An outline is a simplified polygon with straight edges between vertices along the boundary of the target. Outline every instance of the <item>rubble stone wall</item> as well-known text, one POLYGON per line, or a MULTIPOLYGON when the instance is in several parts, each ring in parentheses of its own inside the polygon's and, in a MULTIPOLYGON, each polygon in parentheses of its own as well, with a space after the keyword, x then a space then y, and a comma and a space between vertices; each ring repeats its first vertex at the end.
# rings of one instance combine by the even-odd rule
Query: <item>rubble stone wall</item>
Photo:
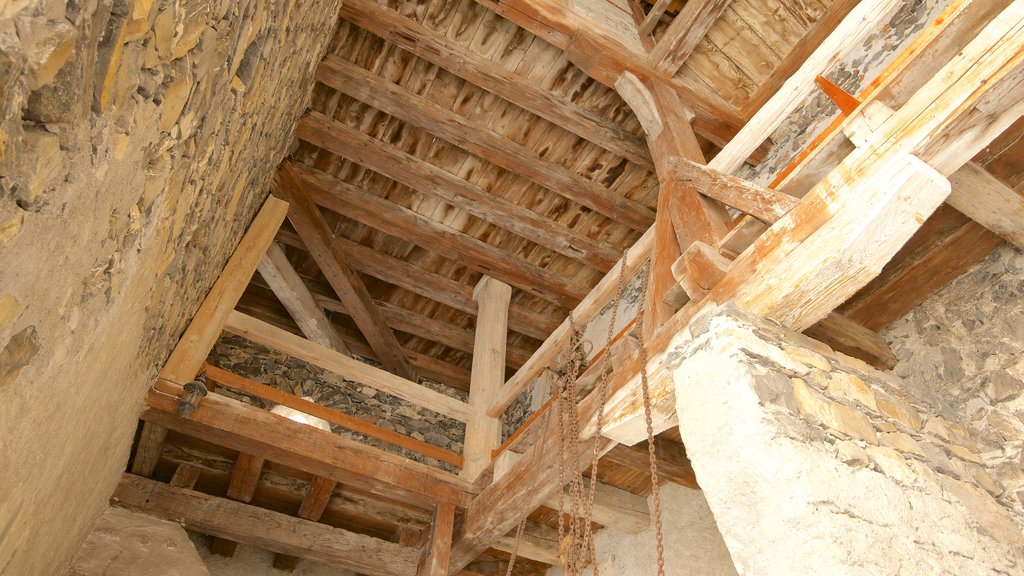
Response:
POLYGON ((732 310, 702 314, 673 344, 670 352, 682 440, 739 574, 1019 574, 1024 568, 1024 537, 1009 508, 996 498, 1005 493, 967 427, 931 411, 923 402, 906 392, 904 382, 803 336, 732 310))
POLYGON ((331 35, 340 1, 200 0, 18 0, 0 2, 0 477, 0 574, 55 574, 66 564, 105 505, 126 463, 143 395, 266 195, 269 175, 287 150, 295 123, 308 102, 314 69, 331 35))

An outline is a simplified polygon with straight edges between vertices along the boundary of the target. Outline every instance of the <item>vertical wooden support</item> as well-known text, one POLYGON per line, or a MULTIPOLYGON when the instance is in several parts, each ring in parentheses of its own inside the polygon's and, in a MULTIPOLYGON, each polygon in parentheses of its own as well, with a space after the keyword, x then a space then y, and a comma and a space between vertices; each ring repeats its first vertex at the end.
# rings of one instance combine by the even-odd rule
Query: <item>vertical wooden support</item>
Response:
POLYGON ((163 443, 168 433, 168 429, 164 426, 151 422, 145 421, 131 467, 132 474, 151 477, 158 463, 163 443))
POLYGON ((474 290, 474 299, 478 304, 478 311, 475 336, 469 399, 471 415, 467 423, 464 453, 464 463, 461 476, 470 481, 475 481, 490 462, 492 450, 501 445, 501 417, 487 416, 487 410, 496 399, 504 380, 505 353, 506 349, 508 310, 511 294, 511 286, 484 275, 474 290))
MULTIPOLYGON (((235 464, 228 486, 227 495, 231 499, 246 503, 252 501, 265 459, 247 453, 241 452, 235 464)), ((236 542, 215 536, 211 544, 211 553, 227 557, 232 557, 237 546, 236 542)))
POLYGON ((439 503, 435 509, 433 522, 424 565, 419 576, 447 576, 451 551, 455 514, 455 505, 448 503, 439 503))

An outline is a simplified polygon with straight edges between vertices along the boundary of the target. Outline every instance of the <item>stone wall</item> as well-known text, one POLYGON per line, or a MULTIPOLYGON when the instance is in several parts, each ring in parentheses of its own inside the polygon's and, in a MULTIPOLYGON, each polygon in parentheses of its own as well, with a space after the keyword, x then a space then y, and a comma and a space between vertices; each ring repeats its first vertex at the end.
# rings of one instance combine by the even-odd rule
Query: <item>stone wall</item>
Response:
POLYGON ((893 372, 902 377, 905 388, 946 418, 962 425, 976 444, 986 466, 1002 490, 1000 501, 1015 511, 1019 523, 1024 528, 1024 253, 1007 244, 886 329, 884 333, 899 361, 893 372))
MULTIPOLYGON (((223 335, 218 341, 210 355, 210 361, 221 368, 296 395, 310 397, 317 403, 380 426, 452 451, 458 454, 462 453, 465 430, 464 424, 375 389, 344 378, 300 360, 266 348, 237 336, 223 335)), ((399 447, 332 425, 333 432, 411 459, 455 471, 451 466, 399 447)), ((424 380, 424 385, 465 401, 467 393, 424 380)), ((219 389, 218 391, 267 409, 272 407, 268 402, 219 389)))
MULTIPOLYGON (((735 576, 736 572, 710 509, 701 491, 690 489, 670 483, 661 486, 665 571, 666 576, 735 576)), ((609 525, 594 535, 598 561, 598 574, 625 575, 657 575, 657 561, 654 528, 650 526, 633 535, 609 525)), ((554 567, 547 573, 551 576, 559 576, 564 573, 561 567, 554 567)), ((593 568, 587 568, 583 575, 592 576, 593 568)))
POLYGON ((111 506, 102 514, 72 560, 68 576, 211 576, 188 535, 180 525, 143 514, 111 506))
POLYGON ((1005 490, 993 476, 968 429, 929 410, 922 402, 905 392, 905 383, 806 337, 734 311, 711 311, 698 317, 674 342, 669 352, 682 440, 739 574, 1020 574, 1024 569, 1024 537, 1011 512, 996 499, 1005 490))
POLYGON ((103 508, 125 465, 144 392, 266 195, 268 177, 287 149, 295 122, 307 103, 314 67, 332 33, 339 0, 280 2, 265 0, 17 0, 0 3, 0 455, 0 574, 54 574, 66 563, 103 508))

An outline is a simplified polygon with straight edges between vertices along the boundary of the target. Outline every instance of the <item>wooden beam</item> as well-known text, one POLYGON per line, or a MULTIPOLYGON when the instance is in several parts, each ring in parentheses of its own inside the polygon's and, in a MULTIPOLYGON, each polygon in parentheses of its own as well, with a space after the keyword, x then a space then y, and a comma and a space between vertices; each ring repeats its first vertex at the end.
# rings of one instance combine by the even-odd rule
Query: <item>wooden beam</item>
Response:
MULTIPOLYGON (((572 313, 575 322, 579 325, 585 325, 615 296, 619 288, 620 268, 625 267, 621 272, 627 279, 632 277, 648 259, 653 244, 654 232, 652 228, 641 237, 624 255, 614 268, 608 272, 588 295, 576 307, 572 313)), ((526 388, 532 384, 566 347, 571 335, 570 323, 567 318, 544 342, 527 363, 522 366, 502 387, 497 397, 487 413, 492 416, 499 416, 526 388)))
POLYGON ((474 53, 452 40, 406 17, 371 0, 352 0, 343 3, 340 12, 341 17, 374 34, 522 108, 591 142, 644 167, 652 166, 646 147, 640 138, 624 130, 619 126, 560 98, 548 91, 524 81, 521 77, 493 62, 474 53))
MULTIPOLYGON (((375 301, 386 323, 391 329, 443 344, 451 348, 471 354, 475 350, 473 332, 453 324, 434 320, 417 313, 384 301, 375 301)), ((508 346, 505 364, 514 370, 527 361, 532 354, 532 350, 519 346, 508 346)), ((348 315, 348 308, 341 302, 331 297, 315 295, 318 304, 325 309, 348 315)))
POLYGON ((888 344, 876 331, 872 330, 837 312, 832 312, 819 322, 804 331, 804 334, 827 344, 835 350, 862 360, 882 370, 890 370, 895 366, 897 359, 888 344))
MULTIPOLYGON (((693 489, 699 489, 693 469, 685 455, 682 445, 662 438, 656 438, 655 442, 658 476, 660 480, 673 483, 693 489)), ((648 448, 645 441, 635 446, 617 445, 602 457, 606 460, 642 472, 649 472, 650 466, 648 448)))
MULTIPOLYGON (((606 526, 610 526, 627 533, 637 533, 650 526, 650 513, 646 497, 634 494, 621 489, 599 482, 595 488, 595 496, 591 516, 592 521, 606 526)), ((543 505, 556 511, 559 507, 559 498, 556 491, 556 495, 549 497, 543 505)), ((606 453, 602 458, 608 458, 606 453)))
POLYGON ((562 564, 558 554, 560 549, 557 529, 550 527, 546 525, 528 521, 523 531, 521 540, 516 544, 516 530, 511 531, 493 544, 492 548, 511 554, 515 548, 517 557, 533 560, 554 566, 562 564))
POLYGON ((152 476, 159 460, 162 447, 168 432, 167 428, 151 422, 144 422, 132 461, 131 470, 133 474, 149 477, 152 476))
POLYGON ((501 418, 488 416, 487 411, 497 396, 504 379, 504 371, 507 340, 507 321, 508 307, 511 295, 511 287, 485 275, 474 290, 474 298, 479 304, 479 314, 477 318, 469 400, 471 416, 467 423, 463 453, 464 463, 460 476, 474 482, 491 462, 491 451, 501 445, 501 418))
POLYGON ((675 17, 662 37, 655 46, 649 57, 654 66, 669 76, 675 75, 728 5, 731 0, 689 0, 675 17))
POLYGON ((147 397, 147 409, 140 418, 162 424, 173 430, 306 472, 355 486, 372 493, 405 502, 416 507, 423 507, 435 502, 448 502, 464 507, 478 489, 454 475, 319 429, 217 394, 208 395, 191 418, 184 419, 177 416, 176 399, 182 387, 165 380, 158 380, 147 397))
MULTIPOLYGON (((300 518, 314 522, 319 521, 331 498, 337 482, 318 476, 314 476, 300 506, 297 514, 300 518)), ((274 561, 274 567, 280 571, 292 572, 301 558, 285 554, 276 554, 274 561)))
POLYGON ((672 158, 671 169, 674 173, 674 178, 680 182, 692 187, 705 196, 715 199, 736 209, 751 215, 768 224, 774 223, 791 210, 798 204, 799 199, 783 192, 759 186, 742 179, 724 173, 709 166, 683 158, 672 158))
POLYGON ((183 463, 178 465, 172 478, 169 484, 175 487, 193 490, 202 470, 196 466, 183 463))
POLYGON ((452 452, 340 412, 334 409, 302 398, 208 364, 206 368, 209 379, 223 386, 285 406, 346 428, 359 434, 369 436, 426 456, 461 467, 462 457, 452 452))
POLYGON ((1024 250, 1024 197, 982 168, 973 163, 967 163, 949 177, 953 190, 947 201, 950 205, 969 217, 1018 247, 1024 250))
POLYGON ((584 263, 600 271, 607 271, 618 257, 613 249, 527 208, 488 191, 422 159, 369 136, 343 123, 334 120, 316 111, 309 111, 298 123, 295 133, 297 138, 338 155, 424 194, 434 196, 492 225, 506 230, 555 252, 584 263))
POLYGON ((167 485, 140 477, 124 474, 111 500, 113 504, 182 524, 187 528, 278 552, 302 557, 372 576, 410 576, 415 574, 416 552, 392 543, 238 502, 167 485))
POLYGON ((570 309, 586 296, 588 291, 525 260, 513 256, 481 241, 324 173, 292 164, 295 171, 318 203, 326 208, 376 229, 413 242, 425 249, 461 263, 474 270, 494 277, 506 283, 529 292, 545 300, 570 309))
MULTIPOLYGON (((477 307, 472 298, 472 287, 435 273, 390 255, 362 245, 342 237, 335 237, 335 244, 346 256, 352 269, 476 317, 477 307)), ((559 320, 550 314, 537 314, 512 305, 509 312, 509 328, 513 331, 542 341, 558 326, 559 320)), ((278 241, 303 250, 307 250, 297 235, 288 231, 279 231, 278 241)), ((564 316, 562 312, 555 316, 564 316)))
POLYGON ((288 204, 274 197, 268 197, 196 313, 161 371, 161 377, 175 382, 186 383, 195 377, 220 334, 224 320, 234 307, 256 269, 258 262, 272 241, 288 209, 288 204))
POLYGON ((487 161, 524 177, 571 201, 578 203, 636 230, 644 231, 654 222, 654 211, 564 167, 559 163, 541 157, 529 148, 492 131, 486 126, 433 103, 429 100, 337 56, 329 55, 318 66, 316 76, 318 81, 406 122, 419 127, 487 161))
POLYGON ((414 404, 463 422, 469 419, 471 412, 466 403, 390 373, 353 359, 339 353, 236 311, 229 316, 224 329, 254 342, 310 363, 333 373, 403 399, 414 404))
POLYGON ((431 527, 424 568, 420 573, 423 576, 444 576, 448 573, 453 531, 455 519, 455 507, 450 504, 438 504, 434 511, 434 518, 431 527))
POLYGON ((279 193, 286 197, 291 205, 288 212, 290 220, 322 272, 341 300, 349 307, 351 316, 385 367, 396 374, 410 380, 416 380, 416 375, 394 335, 387 327, 361 279, 347 264, 343 254, 333 246, 334 237, 318 208, 304 188, 289 164, 285 162, 277 172, 281 182, 279 193))
POLYGON ((283 249, 275 243, 271 243, 265 255, 261 258, 258 268, 261 276, 288 311, 305 336, 312 341, 347 355, 351 353, 321 309, 316 303, 312 295, 289 261, 283 249))
MULTIPOLYGON (((248 503, 253 499, 265 459, 244 452, 240 452, 233 468, 227 491, 227 497, 238 502, 248 503)), ((215 554, 226 557, 233 557, 237 546, 236 541, 220 537, 215 535, 211 545, 211 551, 215 554)))

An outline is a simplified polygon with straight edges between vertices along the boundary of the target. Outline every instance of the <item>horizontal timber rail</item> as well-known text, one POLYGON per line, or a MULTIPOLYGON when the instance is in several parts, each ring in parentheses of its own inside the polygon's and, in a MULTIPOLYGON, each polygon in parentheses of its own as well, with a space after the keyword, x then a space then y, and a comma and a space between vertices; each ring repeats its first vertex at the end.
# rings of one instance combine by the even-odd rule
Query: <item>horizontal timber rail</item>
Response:
POLYGON ((263 384, 206 363, 205 368, 208 378, 222 386, 300 411, 311 416, 317 417, 355 432, 381 440, 388 443, 437 460, 461 467, 464 459, 461 455, 394 431, 386 429, 366 421, 263 384))

